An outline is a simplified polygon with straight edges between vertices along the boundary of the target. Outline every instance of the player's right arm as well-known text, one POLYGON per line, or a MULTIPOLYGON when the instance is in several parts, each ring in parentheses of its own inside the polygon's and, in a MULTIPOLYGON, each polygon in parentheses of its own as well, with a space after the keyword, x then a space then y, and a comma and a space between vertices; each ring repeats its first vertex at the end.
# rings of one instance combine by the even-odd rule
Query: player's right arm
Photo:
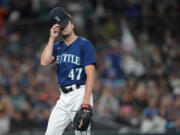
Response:
POLYGON ((55 25, 54 24, 50 30, 50 35, 49 40, 41 56, 41 57, 40 61, 42 66, 46 66, 52 63, 53 60, 55 59, 53 55, 52 56, 53 50, 53 48, 54 42, 60 31, 59 26, 60 25, 56 24, 55 25))

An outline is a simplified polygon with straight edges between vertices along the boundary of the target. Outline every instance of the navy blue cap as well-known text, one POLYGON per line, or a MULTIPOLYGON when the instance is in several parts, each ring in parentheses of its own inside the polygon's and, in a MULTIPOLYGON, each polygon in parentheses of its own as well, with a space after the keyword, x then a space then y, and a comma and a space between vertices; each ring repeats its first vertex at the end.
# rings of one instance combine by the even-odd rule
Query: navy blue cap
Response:
POLYGON ((60 28, 64 28, 68 23, 70 18, 69 17, 65 11, 62 7, 58 7, 54 8, 50 11, 49 16, 50 21, 52 25, 56 24, 57 22, 60 26, 60 28))

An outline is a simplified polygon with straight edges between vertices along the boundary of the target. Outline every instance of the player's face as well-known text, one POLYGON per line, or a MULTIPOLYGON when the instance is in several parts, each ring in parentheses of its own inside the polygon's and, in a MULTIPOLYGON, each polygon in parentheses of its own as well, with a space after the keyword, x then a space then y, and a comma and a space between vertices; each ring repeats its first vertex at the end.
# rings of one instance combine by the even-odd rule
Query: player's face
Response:
POLYGON ((72 21, 69 21, 68 25, 65 27, 60 31, 62 36, 68 36, 72 34, 73 32, 74 25, 70 22, 72 21))

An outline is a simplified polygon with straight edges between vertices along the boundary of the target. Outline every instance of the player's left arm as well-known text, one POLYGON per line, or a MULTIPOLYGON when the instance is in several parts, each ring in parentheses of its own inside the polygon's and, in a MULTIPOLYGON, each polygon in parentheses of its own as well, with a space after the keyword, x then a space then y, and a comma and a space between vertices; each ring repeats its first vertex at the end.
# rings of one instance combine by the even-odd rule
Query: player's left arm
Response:
POLYGON ((90 98, 94 84, 95 80, 95 67, 92 63, 92 65, 89 65, 85 66, 85 70, 86 74, 87 77, 86 82, 85 94, 84 99, 82 104, 90 104, 90 98))

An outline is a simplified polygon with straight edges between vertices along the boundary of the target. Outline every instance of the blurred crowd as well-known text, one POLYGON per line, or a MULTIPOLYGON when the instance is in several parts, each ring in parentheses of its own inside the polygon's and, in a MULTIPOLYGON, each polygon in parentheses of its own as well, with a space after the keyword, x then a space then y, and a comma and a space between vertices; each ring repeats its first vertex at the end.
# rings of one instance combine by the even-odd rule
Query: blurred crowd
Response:
POLYGON ((154 133, 175 132, 180 133, 180 47, 179 14, 180 8, 178 4, 178 0, 114 0, 79 0, 75 1, 57 0, 23 0, 20 2, 17 0, 0 0, 0 86, 0 135, 12 131, 33 130, 40 129, 44 130, 46 128, 50 112, 58 99, 60 94, 57 85, 56 69, 55 64, 48 67, 41 67, 39 62, 42 51, 48 40, 50 26, 47 20, 49 10, 53 7, 57 6, 62 6, 71 13, 75 24, 75 30, 77 34, 90 40, 95 45, 97 62, 96 71, 96 80, 93 91, 95 116, 101 119, 114 122, 130 128, 136 128, 143 133, 154 133))

